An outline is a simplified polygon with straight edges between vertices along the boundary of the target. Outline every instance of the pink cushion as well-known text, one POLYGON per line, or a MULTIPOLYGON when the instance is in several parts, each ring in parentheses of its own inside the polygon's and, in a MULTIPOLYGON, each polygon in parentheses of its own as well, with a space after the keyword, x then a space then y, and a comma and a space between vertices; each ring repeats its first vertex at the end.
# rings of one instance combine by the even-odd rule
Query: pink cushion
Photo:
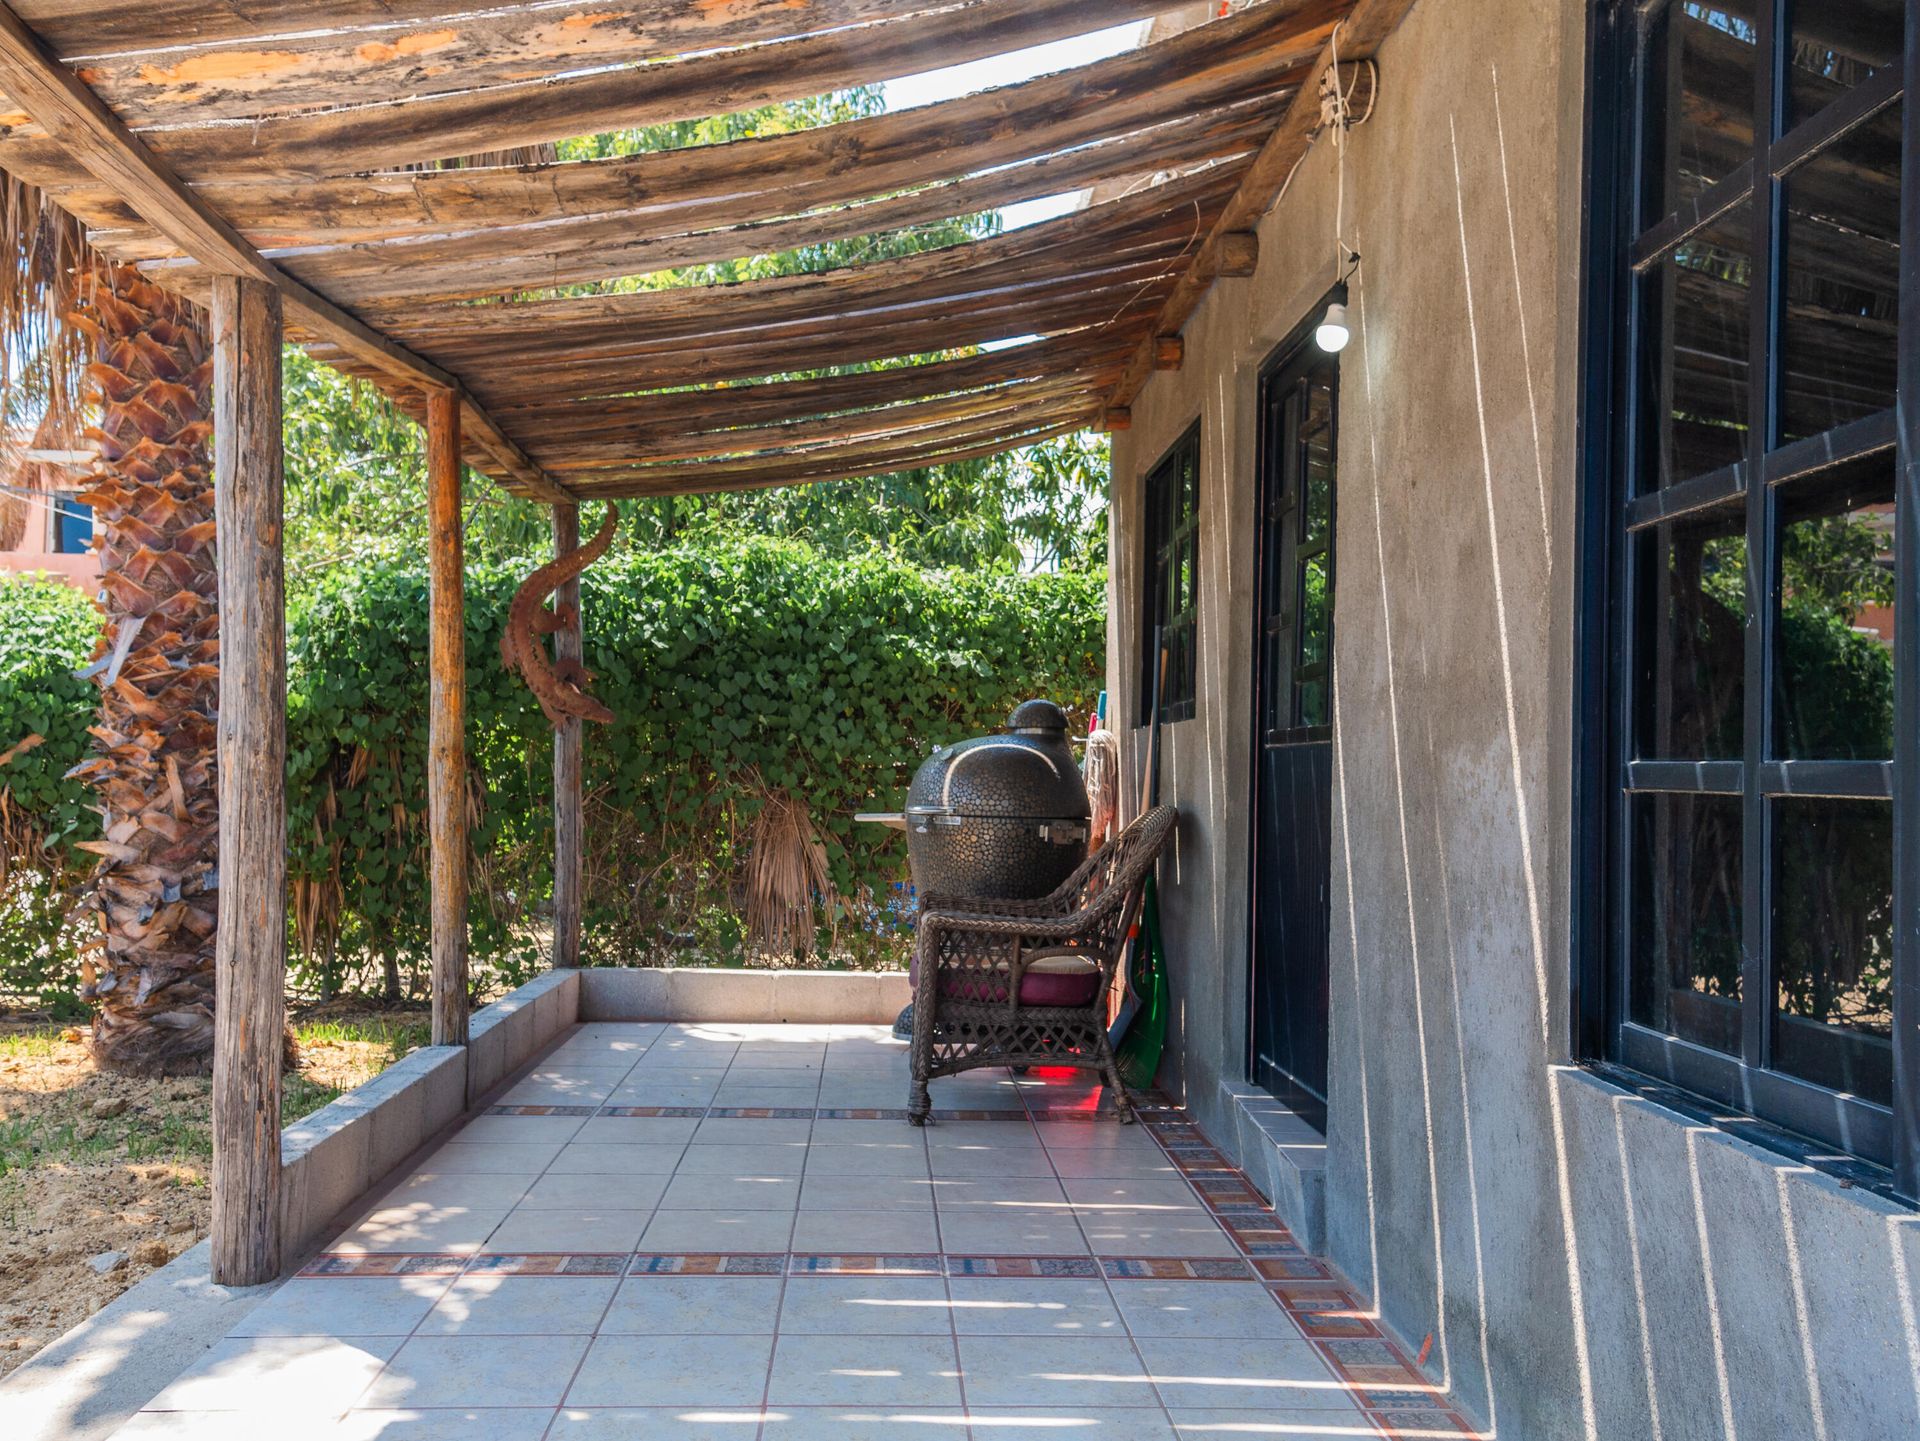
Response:
MULTIPOLYGON (((1029 968, 1022 977, 1020 999, 1023 1005, 1043 1007, 1077 1007, 1089 1005, 1098 993, 1101 977, 1099 971, 1082 963, 1063 970, 1047 969, 1048 961, 1062 959, 1041 957, 1034 962, 1040 969, 1029 968)), ((952 972, 941 979, 942 995, 978 1004, 1005 1001, 1005 977, 997 971, 952 972)), ((910 977, 917 983, 917 955, 910 968, 910 977)))

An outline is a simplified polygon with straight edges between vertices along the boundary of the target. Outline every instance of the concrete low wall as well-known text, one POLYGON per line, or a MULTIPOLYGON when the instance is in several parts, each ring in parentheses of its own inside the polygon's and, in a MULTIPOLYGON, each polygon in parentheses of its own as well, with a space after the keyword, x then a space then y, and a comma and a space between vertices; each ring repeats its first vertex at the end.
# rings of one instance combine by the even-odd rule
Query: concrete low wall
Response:
MULTIPOLYGON (((282 1223, 286 1262, 290 1273, 410 1157, 520 1072, 579 1019, 580 972, 558 971, 546 974, 472 1015, 469 1047, 426 1047, 407 1056, 368 1082, 282 1131, 282 1223)), ((211 1280, 209 1243, 202 1241, 53 1343, 0 1383, 0 1436, 9 1441, 92 1441, 109 1436, 275 1289, 278 1283, 243 1289, 218 1286, 211 1280)))
POLYGON ((286 1255, 292 1261, 323 1241, 338 1220, 413 1154, 467 1111, 470 1103, 496 1088, 577 1019, 580 973, 554 970, 473 1014, 468 1047, 427 1047, 410 1054, 367 1083, 282 1131, 282 1225, 286 1255))
POLYGON ((580 971, 579 1019, 583 1021, 651 1020, 697 1022, 890 1024, 911 999, 910 981, 904 972, 891 973, 673 968, 601 968, 580 971))

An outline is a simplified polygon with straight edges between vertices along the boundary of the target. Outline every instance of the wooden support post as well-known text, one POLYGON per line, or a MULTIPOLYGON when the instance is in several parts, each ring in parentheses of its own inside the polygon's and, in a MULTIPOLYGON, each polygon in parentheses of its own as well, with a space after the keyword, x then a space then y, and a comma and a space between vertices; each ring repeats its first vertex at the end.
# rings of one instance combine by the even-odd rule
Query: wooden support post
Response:
POLYGON ((428 402, 428 492, 430 571, 430 748, 428 772, 432 973, 432 1044, 465 1045, 468 1039, 468 967, 467 942, 468 858, 464 724, 466 707, 460 415, 458 396, 449 391, 434 391, 428 402))
POLYGON ((285 1046, 286 850, 285 768, 286 668, 284 616, 282 382, 282 301, 275 288, 261 280, 214 276, 214 453, 221 646, 218 725, 219 903, 216 942, 211 1245, 212 1277, 218 1285, 247 1286, 273 1281, 281 1270, 281 1080, 285 1046))
MULTIPOLYGON (((555 840, 553 907, 553 965, 559 969, 579 966, 582 930, 583 874, 582 758, 584 726, 578 717, 568 717, 555 727, 553 758, 553 795, 555 840)), ((563 617, 572 614, 555 632, 555 664, 580 663, 583 655, 583 623, 578 576, 560 586, 555 599, 556 612, 563 617)), ((554 553, 557 559, 575 551, 579 544, 579 507, 573 503, 553 506, 554 553)))

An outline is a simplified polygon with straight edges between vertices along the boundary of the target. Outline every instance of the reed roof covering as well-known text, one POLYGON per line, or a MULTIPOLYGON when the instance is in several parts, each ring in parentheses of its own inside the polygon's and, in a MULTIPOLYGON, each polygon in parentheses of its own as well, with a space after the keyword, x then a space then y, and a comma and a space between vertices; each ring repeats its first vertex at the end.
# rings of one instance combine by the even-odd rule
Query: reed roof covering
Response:
POLYGON ((316 355, 418 407, 428 386, 460 390, 469 461, 513 489, 552 500, 671 493, 831 479, 982 455, 1094 424, 1128 400, 1214 276, 1245 258, 1233 244, 1273 199, 1319 114, 1313 94, 1337 22, 1341 60, 1370 52, 1407 0, 1257 0, 1168 39, 1082 67, 934 104, 776 136, 597 160, 489 165, 486 159, 596 133, 735 112, 965 62, 1183 8, 1172 0, 264 0, 13 0, 0 36, 0 165, 84 223, 91 246, 198 300, 219 272, 265 274, 287 293, 289 331, 316 355), (911 228, 1085 187, 1095 202, 1055 220, 934 251, 776 280, 551 298, 557 290, 911 228))

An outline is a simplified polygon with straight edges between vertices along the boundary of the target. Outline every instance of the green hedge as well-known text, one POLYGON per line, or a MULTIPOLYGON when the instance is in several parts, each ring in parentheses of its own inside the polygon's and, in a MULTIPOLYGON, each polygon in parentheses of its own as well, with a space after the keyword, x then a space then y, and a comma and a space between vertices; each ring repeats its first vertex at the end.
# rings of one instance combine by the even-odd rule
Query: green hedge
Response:
MULTIPOLYGON (((851 822, 855 810, 897 807, 914 764, 936 744, 993 727, 1026 695, 1051 695, 1084 720, 1104 674, 1105 579, 1097 575, 930 574, 883 557, 833 561, 796 542, 756 541, 610 556, 585 576, 586 660, 617 723, 586 728, 588 958, 605 964, 688 957, 724 962, 747 959, 740 921, 746 841, 763 796, 784 793, 805 802, 826 849, 840 906, 820 909, 811 959, 864 963, 898 956, 905 852, 898 834, 851 822)), ((428 592, 424 569, 377 566, 329 574, 289 608, 289 824, 296 983, 320 994, 426 964, 425 802, 428 592)), ((508 984, 543 963, 537 935, 551 891, 550 730, 528 692, 498 661, 499 629, 515 586, 537 558, 510 569, 472 571, 467 582, 470 789, 474 825, 473 952, 489 984, 508 984)), ((50 741, 5 770, 14 805, 49 843, 21 873, 45 899, 74 882, 66 848, 95 826, 82 790, 58 777, 84 753, 92 690, 71 673, 91 649, 97 623, 85 601, 66 587, 16 582, 0 593, 0 750, 11 731, 40 730, 50 741)), ((71 955, 0 917, 0 993, 57 997, 72 990, 71 955)))
POLYGON ((14 753, 0 771, 0 993, 21 997, 64 1014, 77 1010, 74 952, 80 918, 70 916, 73 889, 86 869, 86 857, 71 844, 99 833, 85 787, 63 776, 85 756, 93 713, 93 686, 74 674, 94 652, 99 623, 95 608, 80 591, 56 579, 0 573, 0 754, 14 753))

